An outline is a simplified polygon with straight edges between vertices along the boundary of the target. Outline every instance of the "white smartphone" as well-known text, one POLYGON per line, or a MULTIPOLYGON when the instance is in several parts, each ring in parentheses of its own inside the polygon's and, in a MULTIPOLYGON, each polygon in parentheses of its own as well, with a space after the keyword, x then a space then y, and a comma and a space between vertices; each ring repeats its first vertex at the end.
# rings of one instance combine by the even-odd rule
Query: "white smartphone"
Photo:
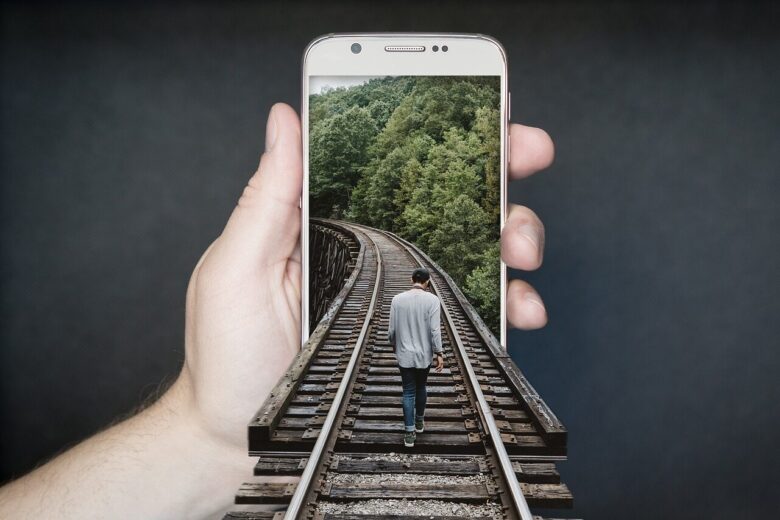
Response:
POLYGON ((335 292, 318 287, 314 271, 324 269, 312 263, 333 261, 316 249, 322 247, 322 240, 314 241, 311 221, 354 224, 390 233, 409 242, 447 273, 501 345, 506 346, 506 268, 500 257, 499 237, 505 219, 509 100, 507 85, 507 59, 503 47, 493 38, 478 34, 367 33, 363 34, 329 34, 313 40, 304 53, 302 75, 302 119, 304 154, 304 181, 302 199, 302 342, 316 327, 335 292))

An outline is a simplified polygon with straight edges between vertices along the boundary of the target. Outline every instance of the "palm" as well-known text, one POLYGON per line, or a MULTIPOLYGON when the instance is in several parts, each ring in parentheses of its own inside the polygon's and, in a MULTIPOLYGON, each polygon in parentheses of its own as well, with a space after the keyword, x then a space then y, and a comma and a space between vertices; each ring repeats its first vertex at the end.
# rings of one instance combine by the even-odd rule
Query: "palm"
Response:
POLYGON ((244 450, 247 424, 300 348, 300 313, 301 271, 297 248, 286 252, 276 250, 282 257, 265 267, 224 261, 230 250, 219 238, 206 253, 193 275, 187 297, 186 364, 196 376, 193 381, 197 406, 211 432, 244 450))

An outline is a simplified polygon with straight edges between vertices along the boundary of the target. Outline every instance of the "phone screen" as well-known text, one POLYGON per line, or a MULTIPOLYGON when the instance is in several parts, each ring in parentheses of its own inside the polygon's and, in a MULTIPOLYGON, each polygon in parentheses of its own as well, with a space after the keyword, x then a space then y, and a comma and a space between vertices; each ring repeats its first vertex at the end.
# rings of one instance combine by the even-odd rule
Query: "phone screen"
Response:
MULTIPOLYGON (((309 328, 312 332, 325 312, 333 283, 325 274, 333 252, 322 250, 330 244, 312 228, 318 220, 356 224, 384 232, 389 232, 413 244, 449 275, 496 337, 500 339, 501 299, 500 223, 501 215, 501 149, 500 76, 309 76, 309 265, 309 328)), ((410 271, 400 279, 412 279, 411 263, 401 263, 387 268, 410 271)))

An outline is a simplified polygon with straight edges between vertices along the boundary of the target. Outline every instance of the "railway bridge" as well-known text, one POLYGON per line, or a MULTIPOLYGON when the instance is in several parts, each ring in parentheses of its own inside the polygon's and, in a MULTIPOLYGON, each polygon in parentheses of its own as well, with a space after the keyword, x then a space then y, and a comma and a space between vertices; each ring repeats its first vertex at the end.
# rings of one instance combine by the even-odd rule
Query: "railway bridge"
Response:
POLYGON ((236 496, 237 510, 226 515, 225 520, 250 519, 376 520, 394 518, 411 520, 504 519, 540 520, 551 509, 572 508, 573 496, 561 480, 555 464, 566 459, 567 430, 536 392, 447 273, 416 246, 389 232, 343 221, 313 220, 309 232, 320 254, 312 256, 313 313, 316 325, 305 345, 248 426, 249 455, 258 457, 254 470, 255 479, 242 485, 236 496), (404 448, 400 375, 386 334, 392 297, 408 288, 411 271, 420 265, 431 271, 431 289, 442 301, 442 336, 446 368, 429 376, 425 432, 418 435, 414 448, 404 448))

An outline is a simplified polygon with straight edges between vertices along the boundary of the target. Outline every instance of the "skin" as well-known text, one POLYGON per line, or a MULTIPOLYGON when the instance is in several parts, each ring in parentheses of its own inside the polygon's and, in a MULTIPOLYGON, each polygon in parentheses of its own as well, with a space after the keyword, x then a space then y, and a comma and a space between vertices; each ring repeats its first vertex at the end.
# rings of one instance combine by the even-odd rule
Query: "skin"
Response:
MULTIPOLYGON (((266 131, 266 150, 223 231, 200 259, 191 277, 186 298, 185 362, 176 381, 156 402, 138 414, 91 437, 23 477, 0 488, 0 518, 57 518, 61 519, 116 518, 214 518, 230 508, 236 489, 251 475, 253 462, 246 453, 246 425, 299 350, 301 275, 299 240, 301 222, 298 204, 302 185, 302 155, 300 121, 293 108, 279 103, 271 108, 266 131)), ((540 219, 528 208, 512 205, 501 239, 503 260, 511 267, 528 270, 541 266, 545 233, 540 219)), ((552 141, 543 130, 515 124, 511 125, 509 179, 522 179, 550 165, 554 154, 552 141)), ((528 283, 513 279, 507 288, 508 323, 523 330, 544 327, 548 316, 538 294, 528 283)))

